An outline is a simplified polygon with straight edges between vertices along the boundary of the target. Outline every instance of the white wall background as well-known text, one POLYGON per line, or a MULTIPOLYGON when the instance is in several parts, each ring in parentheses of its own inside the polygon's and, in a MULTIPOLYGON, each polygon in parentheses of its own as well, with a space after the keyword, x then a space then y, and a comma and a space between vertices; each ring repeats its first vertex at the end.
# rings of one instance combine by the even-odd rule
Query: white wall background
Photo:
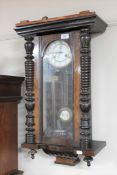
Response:
MULTIPOLYGON (((31 160, 27 150, 19 149, 19 168, 25 171, 24 175, 65 175, 78 175, 76 174, 85 175, 111 175, 117 175, 117 135, 116 137, 117 129, 117 71, 117 0, 59 0, 19 0, 0 0, 0 68, 0 74, 5 74, 23 76, 24 74, 24 60, 25 52, 23 46, 24 40, 15 34, 13 28, 15 27, 15 23, 27 19, 32 20, 39 19, 44 16, 53 17, 74 14, 80 12, 78 11, 87 10, 94 11, 109 24, 109 26, 104 34, 97 36, 92 39, 92 103, 93 125, 93 138, 96 140, 107 140, 107 146, 95 157, 91 167, 89 169, 84 162, 82 162, 73 167, 58 165, 54 164, 54 158, 44 154, 42 151, 38 151, 35 160, 31 160)), ((25 115, 24 102, 23 100, 19 107, 19 148, 24 139, 25 125, 24 127, 25 115)))

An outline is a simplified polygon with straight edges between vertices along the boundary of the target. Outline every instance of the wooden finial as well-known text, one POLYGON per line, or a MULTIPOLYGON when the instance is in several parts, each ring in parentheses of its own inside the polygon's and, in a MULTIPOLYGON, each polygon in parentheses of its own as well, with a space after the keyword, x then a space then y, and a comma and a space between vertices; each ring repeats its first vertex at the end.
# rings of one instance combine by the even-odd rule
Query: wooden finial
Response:
POLYGON ((43 22, 44 21, 49 19, 47 18, 49 17, 46 16, 42 17, 43 22))

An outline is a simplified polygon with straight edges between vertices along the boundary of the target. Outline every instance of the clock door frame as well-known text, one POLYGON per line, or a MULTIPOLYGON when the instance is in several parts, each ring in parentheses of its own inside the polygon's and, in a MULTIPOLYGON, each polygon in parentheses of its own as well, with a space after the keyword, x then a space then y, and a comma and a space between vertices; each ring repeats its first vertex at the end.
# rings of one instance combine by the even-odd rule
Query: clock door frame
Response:
MULTIPOLYGON (((38 86, 40 97, 39 95, 40 103, 39 102, 40 106, 38 109, 41 109, 40 112, 38 111, 40 117, 39 122, 40 120, 40 124, 39 128, 40 128, 39 134, 39 138, 38 142, 44 143, 43 142, 43 127, 42 129, 43 123, 43 113, 42 111, 43 107, 42 105, 43 101, 42 92, 43 84, 42 86, 43 72, 42 68, 43 62, 43 54, 49 43, 50 43, 56 40, 62 40, 68 43, 70 47, 72 53, 73 69, 73 122, 74 130, 73 128, 74 141, 73 145, 77 145, 78 146, 80 142, 80 105, 80 98, 79 100, 80 94, 80 33, 77 31, 71 31, 73 32, 68 32, 69 38, 67 39, 61 39, 61 35, 65 35, 63 34, 54 34, 41 36, 39 39, 39 59, 36 60, 40 63, 36 65, 38 65, 40 70, 39 71, 40 78, 39 83, 39 88, 38 86)), ((53 144, 49 139, 49 144, 53 144)), ((33 91, 37 91, 37 87, 36 89, 33 91)), ((37 130, 39 130, 38 128, 37 130)), ((36 137, 37 139, 37 136, 36 137)), ((57 146, 57 143, 56 144, 57 146)))

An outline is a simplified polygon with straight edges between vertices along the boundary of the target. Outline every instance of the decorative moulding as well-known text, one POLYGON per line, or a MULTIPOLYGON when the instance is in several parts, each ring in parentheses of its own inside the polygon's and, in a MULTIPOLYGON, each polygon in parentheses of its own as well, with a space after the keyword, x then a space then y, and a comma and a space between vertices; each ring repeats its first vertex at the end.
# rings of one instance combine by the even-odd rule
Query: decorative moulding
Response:
MULTIPOLYGON (((20 39, 19 36, 18 36, 15 34, 5 34, 7 35, 3 34, 5 35, 0 35, 0 41, 3 41, 16 39, 20 39)), ((117 19, 113 19, 115 20, 106 20, 106 21, 108 25, 108 27, 116 27, 117 25, 117 19)))

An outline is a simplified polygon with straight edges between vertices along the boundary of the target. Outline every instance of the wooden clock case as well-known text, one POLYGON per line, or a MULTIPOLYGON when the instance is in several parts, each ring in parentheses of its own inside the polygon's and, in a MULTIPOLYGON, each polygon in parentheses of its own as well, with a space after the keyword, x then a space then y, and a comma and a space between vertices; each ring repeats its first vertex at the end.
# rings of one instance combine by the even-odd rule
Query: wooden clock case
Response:
POLYGON ((18 128, 17 123, 18 123, 17 119, 18 111, 18 103, 21 99, 21 85, 24 80, 24 77, 19 77, 3 75, 0 75, 0 175, 22 175, 23 173, 23 171, 19 171, 18 168, 18 128))
POLYGON ((31 149, 32 158, 34 158, 34 154, 36 150, 42 148, 47 154, 51 154, 56 155, 56 163, 74 165, 80 160, 78 156, 79 150, 84 156, 84 161, 86 161, 88 166, 90 166, 90 161, 92 160, 92 156, 94 156, 106 145, 106 141, 98 141, 92 140, 91 103, 91 53, 90 46, 91 38, 92 34, 97 34, 102 33, 106 30, 107 25, 102 19, 93 12, 85 11, 75 15, 66 16, 57 18, 50 18, 45 17, 41 20, 35 21, 23 21, 17 24, 15 29, 18 34, 25 38, 26 42, 25 44, 26 56, 25 68, 26 74, 26 107, 27 111, 26 122, 27 127, 26 132, 27 130, 25 143, 22 144, 22 147, 31 149), (73 73, 74 81, 73 79, 74 95, 74 122, 73 120, 74 128, 74 143, 71 145, 63 145, 57 142, 53 142, 53 139, 46 141, 43 140, 42 121, 43 115, 41 115, 42 105, 38 102, 42 99, 41 84, 42 73, 40 69, 39 71, 39 66, 42 59, 42 53, 45 48, 49 42, 60 39, 61 35, 65 33, 69 34, 68 42, 71 47, 72 52, 74 56, 73 57, 74 66, 73 67, 73 73), (80 73, 76 70, 80 67, 80 73), (36 54, 33 54, 36 48, 36 54))

